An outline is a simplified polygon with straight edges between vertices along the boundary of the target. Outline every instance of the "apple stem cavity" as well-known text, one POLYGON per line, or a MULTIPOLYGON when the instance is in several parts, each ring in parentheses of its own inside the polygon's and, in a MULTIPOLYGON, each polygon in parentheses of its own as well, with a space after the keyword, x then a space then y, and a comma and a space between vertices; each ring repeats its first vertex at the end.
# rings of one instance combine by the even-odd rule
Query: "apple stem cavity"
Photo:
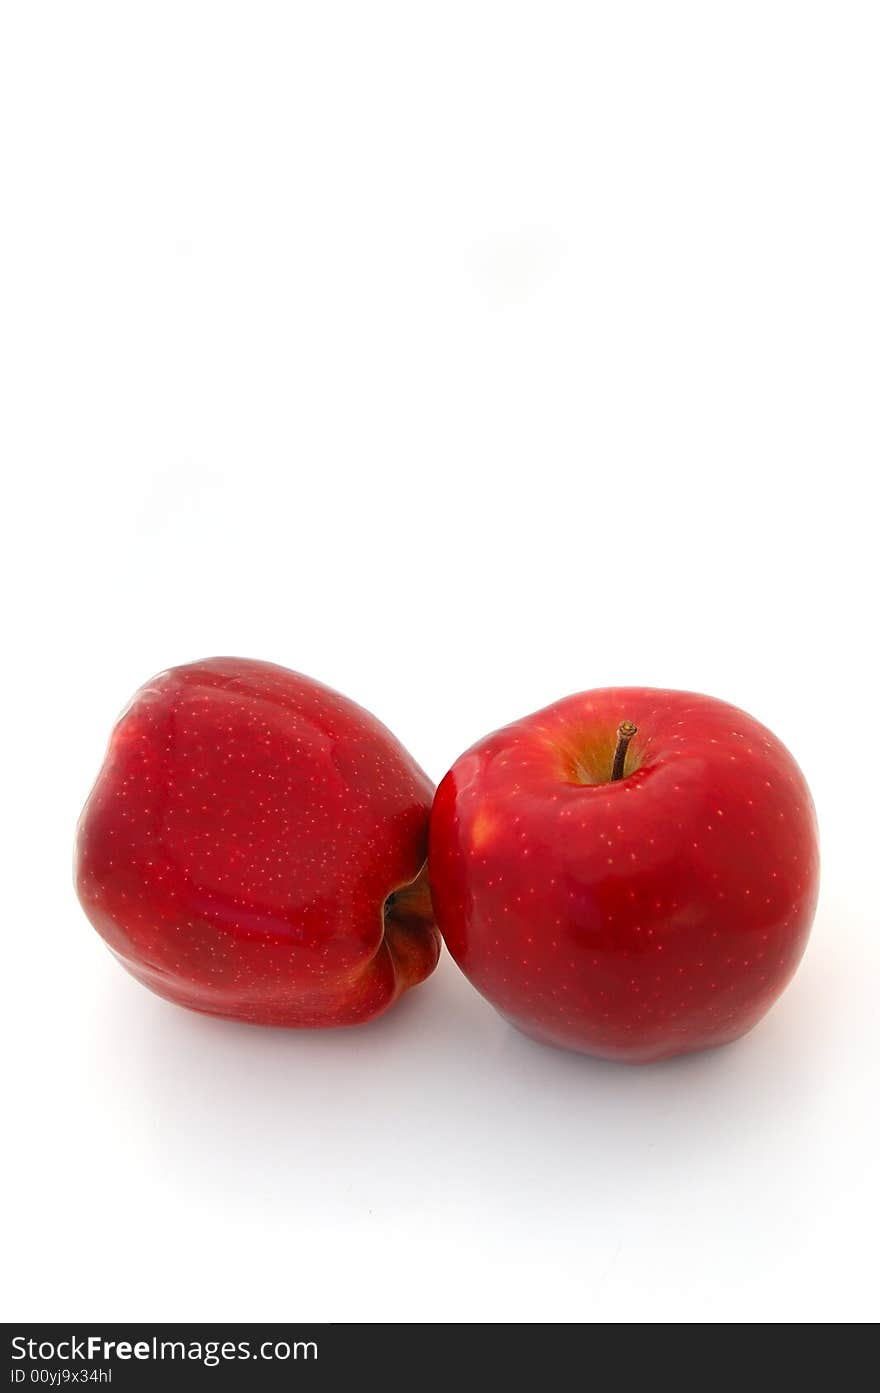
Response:
POLYGON ((617 745, 615 750, 611 774, 611 781, 620 780, 623 776, 626 757, 628 747, 638 728, 634 723, 628 720, 622 720, 617 729, 617 745))

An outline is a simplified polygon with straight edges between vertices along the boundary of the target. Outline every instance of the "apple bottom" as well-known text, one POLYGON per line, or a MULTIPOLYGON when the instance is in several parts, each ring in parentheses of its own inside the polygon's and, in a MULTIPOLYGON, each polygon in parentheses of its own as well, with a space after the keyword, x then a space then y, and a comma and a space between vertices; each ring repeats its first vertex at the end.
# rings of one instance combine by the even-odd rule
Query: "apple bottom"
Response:
MULTIPOLYGON (((254 1025, 299 1029, 330 1028, 359 1025, 383 1014, 403 992, 428 978, 438 963, 441 939, 433 921, 427 878, 424 868, 415 881, 388 896, 383 909, 384 932, 372 957, 346 971, 336 972, 318 983, 312 975, 286 973, 277 953, 280 944, 264 945, 259 967, 231 946, 230 961, 233 971, 229 983, 182 975, 178 964, 173 968, 156 961, 156 952, 149 961, 128 951, 123 936, 111 919, 92 906, 89 916, 118 962, 141 984, 165 1000, 203 1014, 254 1025), (273 958, 277 971, 268 976, 265 967, 267 956, 273 958)), ((218 945, 222 933, 206 924, 203 939, 218 945)))
MULTIPOLYGON (((732 944, 722 939, 718 951, 708 933, 698 963, 688 951, 666 952, 668 979, 682 984, 670 1000, 661 998, 653 967, 639 968, 631 957, 619 969, 575 967, 566 976, 550 981, 548 973, 524 983, 497 983, 486 965, 467 960, 468 978, 505 1022, 540 1044, 605 1060, 640 1065, 730 1044, 748 1033, 764 1018, 794 976, 807 943, 804 932, 773 951, 779 955, 768 966, 765 946, 740 949, 750 954, 751 962, 739 962, 740 976, 730 974, 732 944), (701 995, 696 989, 702 982, 709 989, 701 995)), ((813 917, 811 903, 806 923, 813 917)))
POLYGON ((674 1058, 722 1047, 739 1039, 750 1031, 764 1016, 768 1007, 756 1011, 750 1018, 741 1020, 727 1031, 707 1040, 687 1043, 677 1039, 673 1041, 660 1041, 649 1044, 596 1045, 575 1040, 568 1036, 558 1035, 543 1027, 521 1022, 499 1010, 498 1015, 518 1032, 537 1044, 607 1062, 636 1065, 662 1062, 674 1058))

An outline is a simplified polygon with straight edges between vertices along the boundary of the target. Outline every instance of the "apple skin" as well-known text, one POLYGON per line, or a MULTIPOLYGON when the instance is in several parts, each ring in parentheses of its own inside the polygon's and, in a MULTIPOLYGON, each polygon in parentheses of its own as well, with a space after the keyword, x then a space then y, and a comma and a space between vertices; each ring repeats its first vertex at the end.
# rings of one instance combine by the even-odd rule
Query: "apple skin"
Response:
POLYGON ((429 867, 436 920, 455 960, 473 985, 514 1025, 542 1042, 621 1062, 647 1062, 730 1042, 755 1026, 787 984, 801 959, 813 919, 818 891, 818 841, 814 809, 807 785, 791 755, 772 733, 739 709, 710 697, 669 690, 610 688, 574 695, 485 737, 459 758, 437 790, 431 817, 429 867), (620 721, 637 724, 621 779, 609 781, 620 721))
POLYGON ((76 890, 87 916, 129 973, 161 996, 191 1009, 258 1024, 295 1027, 342 1026, 368 1021, 435 969, 440 947, 424 871, 432 783, 390 732, 363 708, 314 680, 269 663, 237 658, 213 658, 165 671, 140 688, 113 731, 105 761, 78 825, 75 862, 76 890))

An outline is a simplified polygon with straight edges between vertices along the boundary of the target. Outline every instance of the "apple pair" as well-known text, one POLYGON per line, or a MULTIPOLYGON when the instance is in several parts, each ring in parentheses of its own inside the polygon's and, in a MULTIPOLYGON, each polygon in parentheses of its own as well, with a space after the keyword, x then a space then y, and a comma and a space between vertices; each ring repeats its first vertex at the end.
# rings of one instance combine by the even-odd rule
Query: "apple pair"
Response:
POLYGON ((490 735, 461 756, 434 793, 430 780, 388 730, 358 705, 309 678, 260 661, 216 658, 166 671, 141 688, 119 720, 77 833, 76 882, 87 915, 126 969, 160 995, 194 1009, 259 1024, 306 1027, 358 1024, 376 1016, 435 969, 442 937, 469 980, 510 1022, 542 1041, 613 1059, 644 1062, 731 1041, 756 1023, 787 984, 803 952, 815 909, 818 881, 817 833, 810 793, 792 756, 768 730, 733 706, 691 693, 634 688, 577 694, 490 735))

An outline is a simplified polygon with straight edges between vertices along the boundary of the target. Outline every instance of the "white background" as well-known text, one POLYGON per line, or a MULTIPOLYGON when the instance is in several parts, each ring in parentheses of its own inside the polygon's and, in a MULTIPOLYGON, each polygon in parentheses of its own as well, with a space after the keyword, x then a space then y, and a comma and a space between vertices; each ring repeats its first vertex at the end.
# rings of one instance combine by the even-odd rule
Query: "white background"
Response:
POLYGON ((862 1320, 877 1317, 877 752, 878 178, 880 16, 872 3, 331 3, 12 3, 3 6, 0 54, 4 667, 3 759, 6 1292, 7 1319, 862 1320), (500 1022, 450 963, 379 1023, 355 1032, 277 1033, 201 1018, 158 1001, 120 971, 79 910, 69 882, 73 828, 119 708, 154 670, 217 652, 266 657, 318 676, 375 710, 437 779, 464 747, 492 728, 576 689, 628 681, 702 689, 742 705, 782 735, 813 785, 823 836, 824 884, 812 943, 794 985, 753 1035, 722 1052, 638 1070, 605 1065, 534 1046, 500 1022))

